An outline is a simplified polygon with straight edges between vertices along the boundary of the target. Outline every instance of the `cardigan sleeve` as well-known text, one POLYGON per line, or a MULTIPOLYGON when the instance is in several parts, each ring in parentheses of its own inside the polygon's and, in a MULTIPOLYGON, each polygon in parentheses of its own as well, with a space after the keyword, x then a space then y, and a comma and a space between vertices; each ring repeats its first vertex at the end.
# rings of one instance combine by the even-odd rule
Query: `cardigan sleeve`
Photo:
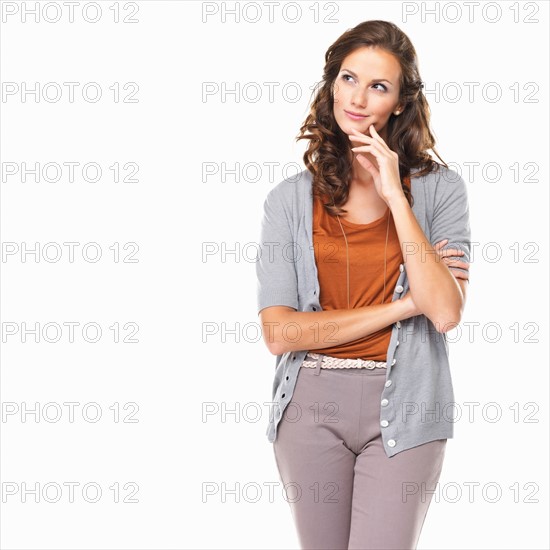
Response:
POLYGON ((256 264, 257 286, 257 304, 258 314, 266 307, 278 305, 288 306, 298 310, 298 286, 295 257, 300 255, 303 251, 296 250, 297 243, 293 242, 290 221, 279 194, 280 189, 276 187, 269 192, 264 202, 259 244, 258 257, 256 264))
MULTIPOLYGON (((462 250, 465 254, 461 256, 451 256, 452 259, 457 259, 470 263, 471 247, 471 233, 469 217, 469 209, 467 187, 462 177, 453 170, 447 170, 442 173, 436 188, 430 238, 432 246, 444 239, 449 239, 448 243, 444 245, 442 249, 454 248, 462 250)), ((457 267, 453 268, 459 270, 469 275, 469 271, 457 267)))

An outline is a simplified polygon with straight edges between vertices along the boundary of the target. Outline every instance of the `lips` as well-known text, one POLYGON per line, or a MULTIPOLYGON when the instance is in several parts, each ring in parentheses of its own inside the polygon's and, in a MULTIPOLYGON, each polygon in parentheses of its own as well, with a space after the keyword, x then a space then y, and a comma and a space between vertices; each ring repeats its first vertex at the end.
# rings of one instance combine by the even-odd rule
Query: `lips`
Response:
POLYGON ((354 116, 359 117, 364 117, 368 116, 360 113, 357 113, 350 111, 345 110, 345 112, 354 116))

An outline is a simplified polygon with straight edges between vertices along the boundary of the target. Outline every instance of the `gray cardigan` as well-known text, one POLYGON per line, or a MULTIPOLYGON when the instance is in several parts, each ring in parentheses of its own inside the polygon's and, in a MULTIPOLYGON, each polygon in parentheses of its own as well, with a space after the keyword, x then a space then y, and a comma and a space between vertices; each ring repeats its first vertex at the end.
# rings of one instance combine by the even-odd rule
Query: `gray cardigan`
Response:
MULTIPOLYGON (((453 437, 454 397, 448 356, 449 352, 446 334, 438 332, 426 315, 419 315, 394 323, 387 353, 386 384, 381 396, 380 419, 385 453, 390 457, 402 451, 433 440, 453 437)), ((300 311, 320 311, 319 295, 320 289, 313 247, 312 228, 313 209, 311 172, 304 170, 296 176, 284 179, 269 192, 265 200, 259 247, 260 255, 256 263, 258 315, 263 308, 278 305, 288 306, 300 311)), ((468 200, 465 182, 456 172, 441 166, 439 170, 418 178, 414 175, 418 170, 411 170, 411 191, 414 198, 413 213, 432 246, 446 238, 450 239, 444 248, 458 248, 464 251, 463 260, 469 263, 471 250, 468 200)), ((272 391, 272 406, 266 434, 270 442, 275 442, 278 425, 288 404, 292 398, 300 366, 308 350, 278 354, 275 359, 275 374, 272 391)), ((392 301, 400 298, 409 290, 405 263, 401 265, 392 301)))

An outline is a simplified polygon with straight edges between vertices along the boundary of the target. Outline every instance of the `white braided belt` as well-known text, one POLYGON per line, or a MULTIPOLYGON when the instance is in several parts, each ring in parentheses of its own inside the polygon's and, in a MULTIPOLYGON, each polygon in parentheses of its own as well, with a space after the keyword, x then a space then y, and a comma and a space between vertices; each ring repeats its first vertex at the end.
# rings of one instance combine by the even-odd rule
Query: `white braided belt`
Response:
MULTIPOLYGON (((366 360, 358 359, 338 358, 327 355, 322 358, 321 368, 326 369, 358 368, 374 369, 375 368, 387 368, 387 363, 383 361, 366 360)), ((319 357, 319 353, 309 352, 308 353, 301 366, 308 368, 315 368, 319 357)))

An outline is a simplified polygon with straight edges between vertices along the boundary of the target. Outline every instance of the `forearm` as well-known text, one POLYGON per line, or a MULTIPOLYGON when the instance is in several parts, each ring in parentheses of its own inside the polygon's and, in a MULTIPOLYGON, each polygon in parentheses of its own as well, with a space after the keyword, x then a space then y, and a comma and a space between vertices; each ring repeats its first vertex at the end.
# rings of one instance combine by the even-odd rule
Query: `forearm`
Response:
POLYGON ((411 311, 409 301, 399 299, 390 303, 356 308, 352 309, 326 310, 315 312, 304 312, 290 311, 281 318, 280 322, 263 323, 264 338, 268 346, 274 354, 279 355, 289 351, 308 350, 313 350, 340 345, 361 338, 378 331, 399 320, 405 319, 419 313, 411 311))
POLYGON ((439 332, 445 332, 459 323, 463 308, 463 296, 459 285, 453 275, 435 251, 426 237, 406 199, 404 195, 389 203, 393 217, 407 271, 407 275, 411 294, 416 305, 421 312, 429 318, 439 332))

